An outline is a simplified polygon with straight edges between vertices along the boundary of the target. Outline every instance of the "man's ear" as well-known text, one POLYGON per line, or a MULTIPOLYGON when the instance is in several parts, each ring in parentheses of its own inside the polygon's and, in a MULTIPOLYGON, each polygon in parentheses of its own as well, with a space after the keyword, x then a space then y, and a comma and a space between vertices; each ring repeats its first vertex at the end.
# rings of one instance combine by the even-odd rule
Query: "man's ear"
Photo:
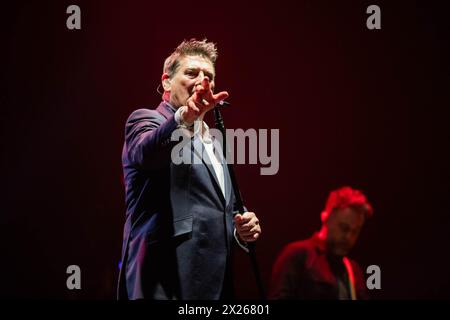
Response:
POLYGON ((162 84, 163 87, 165 91, 170 91, 171 87, 171 81, 169 75, 166 73, 164 73, 161 78, 162 84))

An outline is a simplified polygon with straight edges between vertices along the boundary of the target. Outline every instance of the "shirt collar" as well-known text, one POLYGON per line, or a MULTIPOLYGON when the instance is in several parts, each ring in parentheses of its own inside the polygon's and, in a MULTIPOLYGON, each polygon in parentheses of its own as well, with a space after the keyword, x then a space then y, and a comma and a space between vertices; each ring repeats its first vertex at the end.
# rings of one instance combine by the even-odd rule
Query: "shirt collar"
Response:
POLYGON ((194 135, 196 135, 200 138, 203 143, 212 143, 212 138, 210 134, 209 127, 204 120, 203 122, 202 120, 203 130, 203 136, 201 133, 201 125, 200 127, 198 120, 194 125, 194 135))

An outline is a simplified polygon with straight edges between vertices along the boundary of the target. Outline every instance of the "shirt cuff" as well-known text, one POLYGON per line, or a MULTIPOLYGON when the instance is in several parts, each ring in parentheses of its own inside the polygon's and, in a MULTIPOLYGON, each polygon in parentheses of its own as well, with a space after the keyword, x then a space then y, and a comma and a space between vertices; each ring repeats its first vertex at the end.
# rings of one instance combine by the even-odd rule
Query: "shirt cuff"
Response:
POLYGON ((181 108, 178 108, 175 113, 174 118, 176 122, 178 125, 182 124, 181 113, 181 108))
POLYGON ((194 126, 193 124, 190 126, 186 124, 183 120, 181 115, 182 109, 182 107, 181 107, 177 109, 174 115, 175 122, 179 125, 177 126, 183 127, 189 129, 193 127, 194 126))
POLYGON ((247 245, 245 241, 244 244, 241 243, 238 237, 236 228, 234 228, 234 236, 236 241, 241 248, 247 253, 249 253, 249 248, 248 250, 247 245))

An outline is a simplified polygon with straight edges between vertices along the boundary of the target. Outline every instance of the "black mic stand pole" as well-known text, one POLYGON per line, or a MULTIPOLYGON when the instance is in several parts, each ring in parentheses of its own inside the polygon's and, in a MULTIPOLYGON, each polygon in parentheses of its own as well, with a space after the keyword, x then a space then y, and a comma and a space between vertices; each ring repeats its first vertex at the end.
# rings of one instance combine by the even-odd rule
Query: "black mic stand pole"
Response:
MULTIPOLYGON (((255 277, 260 299, 266 300, 266 297, 260 274, 259 268, 257 262, 254 242, 247 242, 247 247, 249 251, 249 255, 251 262, 252 267, 255 277)), ((228 146, 226 140, 226 131, 221 113, 219 108, 229 105, 229 103, 225 101, 221 101, 214 109, 215 122, 216 128, 218 128, 222 134, 223 144, 222 148, 223 150, 223 155, 224 159, 228 159, 227 156, 229 152, 228 146)), ((242 198, 236 178, 233 165, 227 161, 227 166, 236 200, 236 206, 239 213, 243 214, 245 210, 242 198)))

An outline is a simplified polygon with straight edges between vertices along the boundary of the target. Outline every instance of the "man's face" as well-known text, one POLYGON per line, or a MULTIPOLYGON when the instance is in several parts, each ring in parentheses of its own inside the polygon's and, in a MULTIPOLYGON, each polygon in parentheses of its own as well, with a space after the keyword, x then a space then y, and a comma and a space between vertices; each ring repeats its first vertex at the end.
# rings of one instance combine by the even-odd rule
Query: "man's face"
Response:
POLYGON ((211 90, 213 91, 214 87, 214 83, 215 71, 212 62, 208 59, 202 56, 185 56, 180 58, 179 66, 172 79, 169 79, 170 86, 169 88, 170 96, 169 102, 173 107, 177 108, 186 104, 187 100, 194 92, 194 86, 202 81, 204 77, 209 77, 211 90))
POLYGON ((328 229, 326 243, 328 251, 334 255, 343 256, 347 255, 356 243, 365 219, 363 214, 351 208, 347 208, 343 209, 337 209, 332 212, 325 223, 328 229))

